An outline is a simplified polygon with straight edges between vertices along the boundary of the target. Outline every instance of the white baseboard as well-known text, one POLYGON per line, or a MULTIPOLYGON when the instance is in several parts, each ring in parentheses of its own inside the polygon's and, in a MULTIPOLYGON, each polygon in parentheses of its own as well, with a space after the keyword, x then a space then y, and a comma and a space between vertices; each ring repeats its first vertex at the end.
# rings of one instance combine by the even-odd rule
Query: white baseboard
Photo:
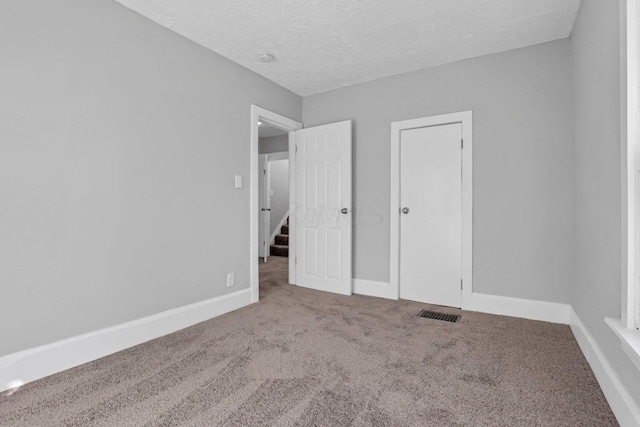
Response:
MULTIPOLYGON (((570 321, 571 305, 550 302, 474 293, 470 297, 470 303, 463 306, 463 310, 473 311, 543 321, 568 325, 570 321)), ((388 283, 361 279, 353 279, 353 293, 363 295, 396 300, 398 299, 397 290, 388 283)))
POLYGON ((391 286, 389 282, 380 282, 353 278, 353 293, 363 295, 396 300, 398 299, 398 295, 396 289, 391 286))
POLYGON ((475 311, 492 314, 502 315, 561 324, 569 324, 570 318, 571 306, 567 304, 517 298, 474 293, 472 293, 469 307, 465 306, 461 307, 465 310, 475 311))
POLYGON ((577 315, 573 309, 571 309, 571 329, 601 388, 617 420, 622 427, 629 426, 640 426, 640 410, 629 393, 620 380, 604 354, 595 340, 577 315))
POLYGON ((251 289, 244 289, 233 293, 162 312, 157 314, 129 322, 65 339, 57 342, 0 357, 0 392, 97 359, 221 315, 251 304, 251 289))

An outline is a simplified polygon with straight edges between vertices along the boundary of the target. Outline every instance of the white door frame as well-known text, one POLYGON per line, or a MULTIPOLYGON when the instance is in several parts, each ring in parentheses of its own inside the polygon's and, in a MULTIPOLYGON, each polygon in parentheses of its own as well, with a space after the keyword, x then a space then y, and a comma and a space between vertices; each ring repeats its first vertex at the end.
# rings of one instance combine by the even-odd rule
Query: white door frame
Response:
POLYGON ((463 145, 462 154, 462 278, 463 282, 461 304, 463 310, 471 306, 472 284, 472 253, 473 169, 472 110, 461 112, 395 122, 391 122, 391 151, 390 155, 391 165, 390 230, 390 284, 398 299, 400 294, 400 208, 400 143, 401 131, 425 127, 461 123, 462 128, 463 145))
POLYGON ((621 3, 621 11, 622 29, 627 32, 621 36, 626 40, 626 48, 622 53, 622 67, 624 74, 621 83, 621 109, 623 113, 621 118, 623 155, 622 167, 626 174, 623 187, 626 183, 626 229, 622 227, 623 255, 626 250, 626 270, 622 272, 624 278, 622 288, 623 301, 621 313, 622 322, 625 327, 632 330, 640 326, 640 287, 638 277, 638 271, 640 264, 638 257, 638 234, 640 226, 638 207, 640 184, 637 172, 640 168, 640 46, 638 39, 640 32, 640 7, 635 0, 627 0, 621 3))
MULTIPOLYGON (((249 253, 251 301, 253 303, 258 302, 259 298, 259 276, 258 263, 259 228, 258 195, 259 197, 258 172, 258 165, 259 121, 272 126, 289 132, 290 188, 290 205, 291 207, 292 181, 292 176, 291 165, 294 161, 295 149, 295 138, 294 131, 302 128, 302 124, 286 117, 260 107, 255 105, 251 105, 250 162, 250 222, 249 220, 250 239, 249 243, 250 247, 249 253)), ((291 281, 292 259, 290 255, 289 262, 290 281, 291 281)), ((289 248, 290 254, 296 250, 291 245, 289 248)), ((295 228, 292 222, 291 227, 295 228)))

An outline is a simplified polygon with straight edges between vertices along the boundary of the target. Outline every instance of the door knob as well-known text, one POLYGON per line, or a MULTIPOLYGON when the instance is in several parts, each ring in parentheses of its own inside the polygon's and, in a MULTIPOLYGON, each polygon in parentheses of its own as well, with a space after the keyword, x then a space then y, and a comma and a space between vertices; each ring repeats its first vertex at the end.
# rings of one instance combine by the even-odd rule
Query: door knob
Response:
POLYGON ((270 211, 270 209, 268 208, 263 208, 260 210, 265 211, 270 211))
POLYGON ((409 213, 409 209, 408 207, 404 207, 401 211, 403 214, 407 214, 409 213))
POLYGON ((342 208, 341 211, 342 214, 348 214, 348 212, 349 212, 347 208, 342 208))

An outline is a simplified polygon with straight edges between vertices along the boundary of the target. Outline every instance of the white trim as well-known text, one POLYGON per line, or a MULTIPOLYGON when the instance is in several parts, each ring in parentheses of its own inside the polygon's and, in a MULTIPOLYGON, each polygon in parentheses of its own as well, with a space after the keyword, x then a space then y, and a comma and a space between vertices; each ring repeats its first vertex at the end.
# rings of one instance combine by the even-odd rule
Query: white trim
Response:
POLYGON ((283 152, 279 152, 265 153, 263 154, 268 156, 268 161, 272 161, 289 160, 289 152, 287 151, 281 151, 283 152))
POLYGON ((403 130, 456 123, 461 123, 464 145, 462 152, 462 272, 463 285, 461 303, 462 309, 468 309, 471 303, 472 285, 472 259, 473 187, 473 154, 472 111, 467 111, 436 116, 395 122, 391 123, 391 151, 390 155, 391 167, 390 224, 390 283, 396 293, 396 298, 399 298, 400 284, 399 272, 400 254, 400 226, 399 222, 400 206, 400 132, 403 130))
POLYGON ((629 393, 620 380, 605 355, 600 348, 596 341, 587 329, 573 309, 571 309, 571 329, 602 390, 604 395, 619 423, 622 427, 629 426, 640 426, 640 410, 629 393))
POLYGON ((571 306, 566 304, 517 298, 484 294, 473 293, 468 301, 466 310, 528 319, 568 325, 570 321, 571 306))
POLYGON ((620 319, 605 318, 605 321, 618 337, 621 341, 621 347, 640 372, 640 331, 627 328, 620 319))
POLYGON ((623 265, 626 269, 622 276, 627 278, 623 283, 622 321, 628 329, 634 329, 640 326, 640 286, 637 279, 637 238, 637 227, 638 217, 637 206, 639 196, 637 192, 638 183, 636 171, 640 169, 640 160, 637 146, 639 134, 640 90, 640 33, 640 7, 635 0, 624 0, 621 4, 621 104, 622 112, 621 116, 622 154, 622 168, 626 172, 623 178, 622 186, 624 192, 626 186, 626 200, 623 200, 623 208, 627 216, 622 238, 626 255, 623 265))
POLYGON ((232 293, 166 311, 150 316, 107 328, 87 333, 42 346, 10 354, 0 358, 0 391, 1 391, 57 373, 159 337, 241 308, 251 304, 251 289, 244 289, 232 293))
POLYGON ((270 244, 274 244, 275 240, 275 238, 279 233, 281 229, 281 228, 285 223, 287 219, 289 216, 289 211, 287 211, 272 234, 270 238, 270 244))
POLYGON ((296 210, 295 198, 296 188, 296 166, 295 162, 296 150, 296 137, 295 132, 290 132, 288 142, 290 160, 289 161, 289 213, 290 217, 289 226, 289 242, 288 255, 289 277, 289 284, 296 285, 296 231, 295 220, 297 211, 296 210))
MULTIPOLYGON (((258 302, 259 298, 259 277, 258 262, 259 228, 258 195, 259 190, 258 185, 258 165, 259 121, 289 132, 289 140, 291 141, 293 131, 302 128, 302 124, 293 120, 255 105, 251 105, 251 120, 250 127, 251 131, 250 148, 250 190, 249 249, 251 302, 258 302)), ((296 154, 290 150, 289 154, 290 164, 290 177, 291 173, 292 156, 296 154)), ((289 261, 291 273, 291 256, 289 261)))
POLYGON ((396 290, 390 283, 353 278, 353 293, 356 294, 376 297, 388 299, 397 300, 398 296, 396 290))
MULTIPOLYGON (((568 325, 570 323, 572 307, 566 304, 484 294, 473 293, 468 302, 468 306, 463 310, 528 319, 568 325)), ((397 300, 398 296, 395 288, 389 283, 353 278, 353 293, 361 295, 397 300)))

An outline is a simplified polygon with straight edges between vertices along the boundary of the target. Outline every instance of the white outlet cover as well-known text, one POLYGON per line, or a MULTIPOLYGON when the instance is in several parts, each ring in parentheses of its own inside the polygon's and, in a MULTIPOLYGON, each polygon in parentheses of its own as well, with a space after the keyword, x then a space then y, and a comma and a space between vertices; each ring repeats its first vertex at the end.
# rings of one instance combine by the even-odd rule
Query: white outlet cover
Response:
POLYGON ((242 176, 240 175, 235 175, 235 188, 237 189, 242 188, 243 184, 242 180, 242 176))
POLYGON ((235 273, 229 273, 227 277, 227 287, 231 287, 235 285, 235 273))

